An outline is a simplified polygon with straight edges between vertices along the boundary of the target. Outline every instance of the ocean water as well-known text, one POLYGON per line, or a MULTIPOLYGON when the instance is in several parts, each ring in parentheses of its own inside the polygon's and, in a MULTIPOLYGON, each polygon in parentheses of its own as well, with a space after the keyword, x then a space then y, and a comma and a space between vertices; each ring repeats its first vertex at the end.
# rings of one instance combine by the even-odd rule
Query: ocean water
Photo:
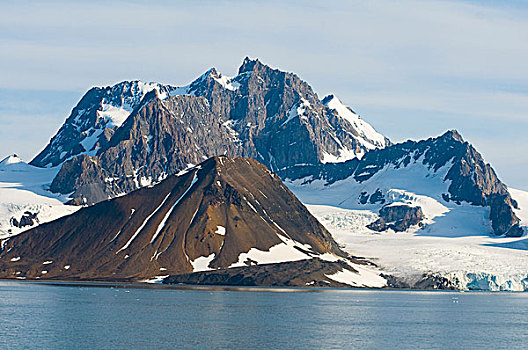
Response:
POLYGON ((228 289, 173 289, 160 287, 146 288, 124 285, 115 286, 57 285, 30 283, 0 282, 0 349, 261 349, 505 349, 528 348, 528 293, 481 293, 394 291, 290 291, 286 289, 258 289, 249 291, 228 289))

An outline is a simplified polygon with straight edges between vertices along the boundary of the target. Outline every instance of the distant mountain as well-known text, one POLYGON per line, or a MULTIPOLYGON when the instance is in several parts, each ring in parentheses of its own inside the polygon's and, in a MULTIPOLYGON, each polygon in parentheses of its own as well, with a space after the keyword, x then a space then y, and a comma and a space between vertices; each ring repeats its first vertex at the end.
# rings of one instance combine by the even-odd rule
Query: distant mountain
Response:
MULTIPOLYGON (((460 225, 471 225, 476 232, 487 232, 499 235, 521 236, 523 231, 519 224, 519 218, 514 214, 519 205, 511 196, 507 188, 498 178, 494 170, 482 157, 473 146, 463 140, 462 136, 456 131, 449 131, 441 136, 421 141, 409 141, 366 153, 361 160, 355 159, 339 164, 298 165, 293 172, 288 169, 279 172, 280 176, 285 179, 294 193, 301 197, 302 203, 333 205, 343 208, 362 209, 378 212, 385 206, 398 204, 409 208, 401 207, 399 220, 395 217, 387 221, 408 220, 416 225, 416 218, 412 218, 413 207, 419 206, 424 215, 424 220, 421 224, 423 230, 428 230, 439 225, 431 225, 439 220, 444 223, 442 229, 444 233, 463 229, 460 225)), ((404 231, 412 225, 401 222, 404 231)), ((394 210, 384 212, 394 216, 394 210)))
POLYGON ((250 157, 259 161, 275 172, 302 164, 313 164, 339 162, 362 156, 369 150, 386 147, 390 142, 332 95, 320 100, 310 86, 294 74, 270 68, 259 61, 246 58, 235 77, 229 78, 222 75, 213 68, 184 88, 150 83, 124 82, 111 87, 91 89, 82 99, 51 142, 30 164, 43 167, 63 165, 51 186, 52 192, 71 193, 75 203, 94 203, 158 181, 212 156, 222 155, 250 157))
MULTIPOLYGON (((142 188, 127 195, 84 208, 73 214, 23 233, 2 242, 0 257, 0 276, 7 278, 28 278, 106 280, 141 280, 163 275, 172 275, 224 268, 319 258, 328 261, 346 260, 346 255, 337 245, 330 235, 283 184, 279 178, 256 161, 242 158, 217 157, 210 159, 180 175, 170 176, 155 186, 142 188)), ((352 264, 347 274, 355 273, 360 280, 363 263, 356 271, 352 264)), ((332 274, 340 272, 343 268, 333 266, 332 274)))

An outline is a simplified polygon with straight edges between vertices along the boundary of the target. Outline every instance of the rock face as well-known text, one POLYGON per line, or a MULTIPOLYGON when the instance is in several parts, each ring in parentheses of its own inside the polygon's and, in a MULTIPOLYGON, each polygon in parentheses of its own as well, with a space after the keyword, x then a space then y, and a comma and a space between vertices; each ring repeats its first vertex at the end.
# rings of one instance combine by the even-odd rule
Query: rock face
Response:
POLYGON ((47 146, 29 164, 41 167, 53 167, 61 164, 71 157, 85 153, 94 154, 99 148, 104 147, 112 136, 116 128, 122 125, 131 112, 136 108, 148 92, 155 90, 164 95, 180 92, 180 88, 154 83, 144 83, 140 81, 126 81, 115 85, 103 88, 95 87, 91 89, 84 95, 60 129, 47 146))
POLYGON ((64 163, 50 189, 55 192, 73 193, 74 203, 94 203, 129 191, 159 180, 210 157, 219 155, 251 157, 261 162, 274 172, 289 168, 292 173, 299 164, 313 164, 339 162, 361 156, 368 150, 385 147, 390 142, 332 95, 320 100, 310 86, 294 74, 270 68, 259 61, 246 58, 234 78, 226 78, 213 68, 187 86, 179 88, 138 82, 124 82, 115 86, 90 90, 74 109, 71 115, 47 147, 31 163, 40 166, 54 166, 64 163))
POLYGON ((16 217, 11 217, 10 221, 12 225, 12 226, 16 227, 21 228, 28 226, 32 226, 36 223, 39 223, 38 215, 37 213, 33 213, 29 211, 25 211, 21 217, 20 219, 14 218, 16 217))
POLYGON ((345 256, 330 235, 283 184, 280 179, 255 160, 236 158, 217 157, 209 160, 179 176, 171 176, 152 187, 144 187, 127 195, 84 208, 73 214, 35 228, 3 241, 0 256, 0 278, 29 278, 96 280, 139 280, 162 275, 189 273, 202 270, 310 259, 325 256, 345 256))
POLYGON ((409 141, 370 151, 361 160, 353 159, 343 163, 297 166, 294 172, 287 169, 277 172, 284 179, 294 180, 303 179, 307 183, 320 180, 329 185, 349 178, 360 188, 373 187, 371 191, 362 190, 358 195, 357 202, 363 204, 385 204, 390 202, 382 189, 375 186, 394 186, 389 182, 398 181, 403 175, 410 186, 419 177, 421 182, 431 181, 429 187, 435 183, 443 201, 458 203, 466 202, 476 206, 490 206, 490 218, 493 230, 497 234, 515 235, 519 233, 518 226, 519 220, 513 211, 518 205, 511 197, 506 187, 500 180, 491 166, 485 162, 483 158, 472 145, 465 141, 458 132, 451 130, 438 137, 420 141, 409 141), (385 175, 393 173, 392 177, 385 175), (439 187, 438 182, 443 183, 439 187))
POLYGON ((379 212, 380 218, 376 221, 368 225, 367 227, 375 231, 381 232, 390 229, 396 232, 402 232, 407 230, 412 226, 420 224, 423 217, 422 209, 418 206, 412 206, 404 204, 398 204, 394 203, 382 207, 379 212))

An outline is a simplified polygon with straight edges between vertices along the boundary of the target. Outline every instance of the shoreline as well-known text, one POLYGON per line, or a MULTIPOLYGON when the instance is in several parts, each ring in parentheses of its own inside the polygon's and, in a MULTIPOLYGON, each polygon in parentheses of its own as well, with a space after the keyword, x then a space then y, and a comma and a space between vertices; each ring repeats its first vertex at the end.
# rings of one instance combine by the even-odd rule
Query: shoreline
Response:
POLYGON ((165 284, 161 283, 132 282, 86 281, 56 280, 29 280, 7 279, 0 279, 0 283, 17 284, 27 284, 66 287, 109 288, 130 289, 173 290, 222 291, 248 292, 301 293, 383 293, 388 292, 392 293, 445 294, 461 293, 478 294, 524 294, 528 295, 525 291, 500 291, 478 290, 453 290, 431 289, 391 288, 339 288, 295 287, 263 286, 238 286, 216 285, 165 284))

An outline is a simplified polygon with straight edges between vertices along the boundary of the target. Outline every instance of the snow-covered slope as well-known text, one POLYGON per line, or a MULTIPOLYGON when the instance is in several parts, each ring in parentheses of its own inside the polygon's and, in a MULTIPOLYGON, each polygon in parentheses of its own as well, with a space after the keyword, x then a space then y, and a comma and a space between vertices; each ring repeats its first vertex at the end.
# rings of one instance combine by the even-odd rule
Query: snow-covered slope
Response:
POLYGON ((510 188, 509 191, 512 197, 517 203, 519 208, 514 210, 517 215, 521 221, 521 225, 528 228, 528 192, 516 189, 510 188))
MULTIPOLYGON (((528 243, 525 237, 513 238, 493 236, 489 218, 489 208, 444 200, 442 194, 447 192, 450 183, 444 179, 450 163, 434 172, 418 160, 405 167, 388 166, 378 172, 368 180, 360 183, 352 177, 327 185, 320 179, 307 184, 300 180, 289 182, 288 186, 307 206, 311 212, 332 234, 338 243, 343 244, 348 251, 378 263, 385 272, 398 278, 410 287, 423 286, 424 279, 444 281, 450 288, 492 290, 528 290, 528 243), (406 232, 396 233, 390 230, 381 234, 365 227, 378 219, 378 211, 384 204, 393 202, 421 206, 425 216, 423 228, 413 227, 406 232), (383 205, 380 200, 361 204, 360 199, 364 193, 371 195, 378 191, 382 192, 383 205)), ((510 189, 513 198, 518 202, 520 209, 515 211, 523 226, 527 226, 528 210, 528 192, 510 189)))
POLYGON ((358 182, 352 177, 328 185, 322 180, 316 180, 309 184, 303 184, 303 180, 298 180, 288 183, 291 190, 306 204, 326 205, 346 209, 366 211, 375 215, 385 205, 389 203, 400 203, 420 206, 425 216, 425 227, 419 231, 423 234, 432 235, 453 236, 481 234, 490 235, 492 231, 489 222, 489 208, 476 206, 465 203, 458 204, 453 201, 446 202, 441 195, 448 192, 449 182, 443 181, 450 168, 450 163, 435 172, 430 169, 419 160, 405 167, 399 168, 389 165, 379 171, 367 181, 358 182), (368 197, 373 198, 380 192, 380 197, 375 200, 369 200, 363 203, 362 198, 368 197))
POLYGON ((378 148, 383 148, 389 145, 389 141, 385 136, 377 132, 370 124, 366 122, 358 115, 345 105, 334 95, 327 95, 322 101, 325 106, 334 111, 342 118, 352 125, 356 135, 352 135, 357 142, 362 145, 362 150, 358 152, 344 147, 340 151, 340 156, 334 156, 326 153, 322 163, 336 163, 343 162, 350 159, 356 158, 361 158, 366 151, 378 148))
POLYGON ((368 152, 362 160, 350 161, 343 164, 320 167, 315 171, 307 167, 305 178, 287 181, 288 186, 331 233, 339 244, 343 244, 351 252, 377 262, 382 269, 396 278, 400 286, 419 288, 443 288, 501 290, 528 290, 528 240, 522 234, 527 232, 528 216, 528 193, 506 187, 499 179, 489 164, 484 163, 482 156, 455 131, 450 131, 439 137, 417 142, 411 141, 368 152), (392 219, 380 217, 387 207, 420 207, 423 215, 418 223, 407 226, 403 232, 395 232, 388 224, 379 232, 371 230, 380 228, 373 223, 392 219))
POLYGON ((13 155, 6 158, 0 162, 0 239, 17 234, 30 228, 42 223, 51 221, 55 219, 74 212, 81 207, 64 205, 63 203, 67 198, 55 195, 45 190, 59 169, 53 168, 40 168, 29 165, 16 156, 13 155), (26 211, 36 216, 32 225, 20 227, 15 226, 13 222, 13 217, 19 224, 26 211))

